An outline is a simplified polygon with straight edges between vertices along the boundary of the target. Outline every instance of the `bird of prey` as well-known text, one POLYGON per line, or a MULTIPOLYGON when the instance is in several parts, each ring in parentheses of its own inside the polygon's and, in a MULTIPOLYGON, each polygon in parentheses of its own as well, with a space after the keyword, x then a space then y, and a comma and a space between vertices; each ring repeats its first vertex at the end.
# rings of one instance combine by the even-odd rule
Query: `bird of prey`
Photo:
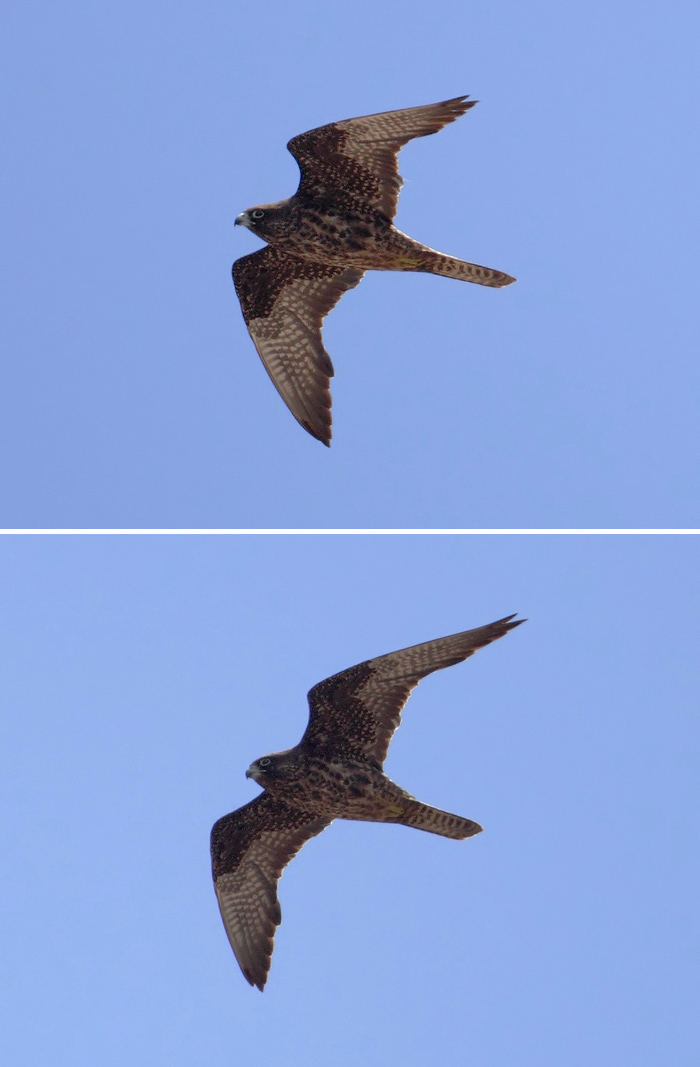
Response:
POLYGON ((511 284, 516 279, 504 273, 445 255, 413 240, 392 225, 402 180, 398 173, 397 154, 409 140, 437 132, 477 103, 461 96, 440 103, 360 117, 328 124, 294 137, 286 146, 300 165, 301 179, 296 194, 287 200, 252 207, 234 220, 266 241, 268 246, 234 262, 233 277, 247 327, 270 377, 293 415, 310 434, 329 447, 331 437, 330 388, 333 366, 321 338, 322 321, 346 290, 356 287, 366 270, 424 271, 496 288, 511 284))
POLYGON ((275 928, 282 921, 276 886, 283 869, 305 842, 325 829, 335 818, 400 824, 459 840, 478 834, 483 827, 473 821, 423 804, 384 775, 382 768, 392 735, 400 723, 401 712, 413 688, 427 674, 460 662, 520 624, 512 615, 488 625, 410 647, 360 663, 315 685, 308 694, 310 713, 303 739, 293 748, 257 759, 246 771, 265 791, 251 802, 218 820, 211 831, 212 872, 220 910, 232 949, 247 981, 262 991, 269 973, 275 928))

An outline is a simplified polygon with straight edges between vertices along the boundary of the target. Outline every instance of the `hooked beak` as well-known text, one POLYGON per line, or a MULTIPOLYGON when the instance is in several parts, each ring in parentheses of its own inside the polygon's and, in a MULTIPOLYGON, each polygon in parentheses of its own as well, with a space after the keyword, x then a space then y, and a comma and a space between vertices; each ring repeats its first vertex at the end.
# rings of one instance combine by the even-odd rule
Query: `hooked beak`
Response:
POLYGON ((234 225, 249 226, 249 218, 247 212, 243 212, 236 217, 234 225))

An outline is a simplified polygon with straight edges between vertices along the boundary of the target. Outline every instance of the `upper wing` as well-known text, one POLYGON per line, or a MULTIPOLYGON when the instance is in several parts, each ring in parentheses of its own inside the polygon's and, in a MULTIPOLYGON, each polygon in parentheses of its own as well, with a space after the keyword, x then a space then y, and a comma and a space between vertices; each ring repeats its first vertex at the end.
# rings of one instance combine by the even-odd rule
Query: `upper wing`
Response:
POLYGON ((330 358, 323 345, 321 334, 322 320, 346 291, 357 286, 365 271, 314 263, 293 257, 270 246, 260 250, 237 260, 233 266, 233 278, 246 324, 260 356, 273 382, 293 415, 310 434, 329 446, 331 435, 331 414, 330 379, 334 373, 330 358))
POLYGON ((375 114, 328 124, 294 137, 286 146, 300 165, 301 180, 297 193, 317 198, 327 196, 351 206, 368 206, 383 213, 390 221, 396 213, 398 196, 402 183, 398 170, 397 155, 402 146, 413 138, 435 133, 473 107, 476 101, 467 102, 467 97, 460 97, 435 104, 375 114))
POLYGON ((512 621, 513 615, 491 624, 417 645, 366 661, 330 677, 313 687, 309 693, 310 719, 301 744, 310 747, 336 749, 348 755, 372 761, 381 766, 385 758, 392 735, 400 723, 401 712, 413 688, 426 675, 464 660, 476 651, 500 637, 525 620, 512 621))
POLYGON ((250 803, 218 820, 211 830, 212 870, 217 897, 225 928, 236 958, 247 981, 263 990, 270 967, 275 929, 281 922, 281 913, 277 895, 277 883, 283 869, 307 840, 321 832, 332 820, 326 817, 320 818, 291 808, 264 792, 250 803))

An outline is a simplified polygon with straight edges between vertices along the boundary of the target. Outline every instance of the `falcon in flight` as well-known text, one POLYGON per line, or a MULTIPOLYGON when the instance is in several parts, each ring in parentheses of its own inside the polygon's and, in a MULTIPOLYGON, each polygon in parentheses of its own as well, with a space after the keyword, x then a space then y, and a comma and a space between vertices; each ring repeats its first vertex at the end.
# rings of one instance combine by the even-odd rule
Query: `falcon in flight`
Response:
POLYGON ((324 125, 293 138, 287 147, 299 164, 302 179, 293 198, 249 208, 235 219, 267 242, 267 247, 235 261, 232 274, 247 327, 271 379, 294 416, 309 433, 329 447, 331 438, 330 383, 334 370, 321 338, 322 320, 347 290, 357 286, 367 269, 433 273, 496 288, 512 284, 513 276, 445 255, 413 240, 392 225, 402 180, 398 173, 397 153, 410 139, 435 133, 477 103, 460 97, 436 104, 376 114, 324 125))
POLYGON ((257 759, 245 773, 263 788, 263 793, 244 806, 216 821, 211 833, 212 872, 220 910, 231 946, 247 982, 263 991, 270 967, 275 928, 282 921, 276 886, 283 869, 307 840, 320 833, 336 818, 401 824, 459 840, 475 835, 483 828, 474 821, 423 804, 389 779, 381 768, 410 692, 424 676, 464 660, 523 622, 510 616, 491 624, 417 645, 363 662, 316 684, 308 694, 310 713, 305 734, 294 748, 257 759))

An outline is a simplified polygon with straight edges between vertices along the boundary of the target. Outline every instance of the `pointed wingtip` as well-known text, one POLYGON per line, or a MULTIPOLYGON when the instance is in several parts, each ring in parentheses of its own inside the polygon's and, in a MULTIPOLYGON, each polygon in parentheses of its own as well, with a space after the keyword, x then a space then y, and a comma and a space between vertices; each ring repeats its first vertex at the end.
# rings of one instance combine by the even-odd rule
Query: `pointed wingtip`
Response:
POLYGON ((454 105, 458 106, 465 111, 475 106, 480 102, 477 100, 471 100, 468 94, 444 101, 443 102, 444 105, 454 105))
POLYGON ((241 967, 241 971, 244 977, 250 986, 256 988, 261 992, 263 992, 268 976, 266 973, 261 977, 257 977, 252 973, 250 969, 239 964, 241 967))
POLYGON ((300 425, 315 439, 319 441, 327 447, 330 448, 331 444, 332 432, 330 426, 319 430, 314 428, 305 420, 299 419, 300 425))
POLYGON ((493 622, 490 626, 491 628, 500 627, 502 632, 498 636, 502 636, 509 631, 527 621, 527 619, 516 619, 516 612, 514 614, 507 616, 493 622))

